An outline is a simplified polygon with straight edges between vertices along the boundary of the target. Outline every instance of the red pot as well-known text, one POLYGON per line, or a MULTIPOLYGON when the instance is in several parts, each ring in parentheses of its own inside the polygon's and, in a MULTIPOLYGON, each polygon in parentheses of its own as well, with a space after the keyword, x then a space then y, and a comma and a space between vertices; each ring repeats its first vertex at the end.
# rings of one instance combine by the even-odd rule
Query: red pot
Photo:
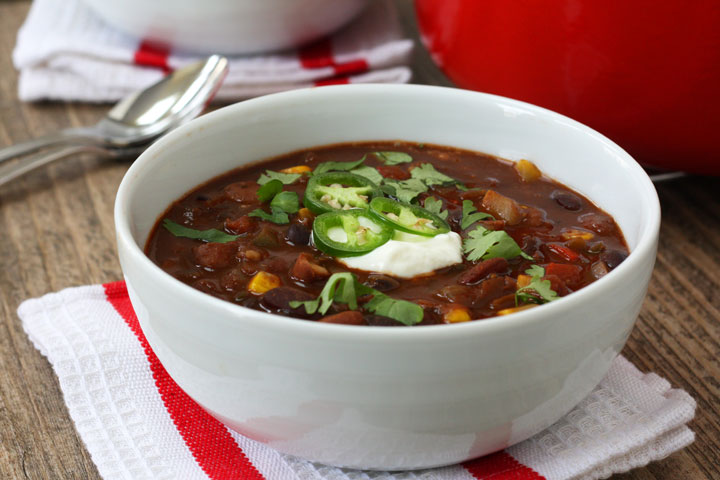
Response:
POLYGON ((645 165, 720 176, 720 0, 606 0, 602 1, 586 0, 414 0, 423 40, 434 60, 458 86, 515 98, 552 109, 585 123, 611 138, 645 165))

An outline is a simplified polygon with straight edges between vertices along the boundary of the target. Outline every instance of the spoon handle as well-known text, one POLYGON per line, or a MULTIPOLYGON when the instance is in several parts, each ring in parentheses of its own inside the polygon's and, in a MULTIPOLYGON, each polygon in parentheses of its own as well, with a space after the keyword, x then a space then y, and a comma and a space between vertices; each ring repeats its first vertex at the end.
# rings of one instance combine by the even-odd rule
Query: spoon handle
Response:
POLYGON ((45 148, 73 144, 86 145, 94 145, 99 146, 100 142, 96 139, 88 135, 84 134, 87 129, 66 129, 53 134, 48 135, 0 149, 0 165, 4 162, 13 158, 29 154, 45 148))
POLYGON ((135 158, 145 149, 147 145, 132 148, 112 150, 107 150, 100 147, 88 145, 69 145, 46 151, 33 155, 26 155, 14 161, 0 162, 0 186, 34 169, 61 159, 81 153, 93 153, 102 157, 117 158, 135 158))

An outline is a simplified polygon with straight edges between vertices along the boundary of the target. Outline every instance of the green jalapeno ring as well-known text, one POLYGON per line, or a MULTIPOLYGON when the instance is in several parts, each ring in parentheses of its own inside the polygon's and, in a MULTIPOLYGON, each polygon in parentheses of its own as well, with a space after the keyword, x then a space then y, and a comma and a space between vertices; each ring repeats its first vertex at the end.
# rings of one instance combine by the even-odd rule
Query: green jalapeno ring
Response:
POLYGON ((379 222, 370 215, 366 209, 353 209, 342 211, 335 211, 322 214, 315 218, 313 225, 313 243, 318 249, 327 254, 337 257, 344 257, 364 255, 387 242, 392 236, 394 232, 390 227, 383 223, 379 222), (335 234, 331 229, 339 229, 335 234), (370 225, 377 227, 375 231, 370 225), (346 238, 337 238, 338 235, 346 238))
POLYGON ((447 222, 440 217, 422 207, 389 199, 384 197, 376 197, 370 202, 369 209, 370 214, 379 221, 384 223, 396 230, 423 236, 430 237, 449 232, 450 228, 447 222))
POLYGON ((371 199, 383 195, 377 185, 367 178, 348 172, 329 172, 313 176, 308 182, 303 199, 304 206, 316 214, 355 208, 367 209, 371 199), (332 202, 338 205, 333 207, 332 202), (332 186, 337 184, 341 186, 332 186))

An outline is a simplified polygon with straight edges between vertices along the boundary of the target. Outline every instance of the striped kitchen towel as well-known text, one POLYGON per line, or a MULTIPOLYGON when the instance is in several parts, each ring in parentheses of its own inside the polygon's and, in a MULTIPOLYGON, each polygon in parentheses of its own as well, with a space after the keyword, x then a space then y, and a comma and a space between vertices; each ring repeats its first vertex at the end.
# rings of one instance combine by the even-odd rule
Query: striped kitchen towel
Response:
MULTIPOLYGON (((115 101, 160 79, 166 72, 199 60, 199 56, 178 54, 152 45, 118 31, 104 22, 80 0, 34 0, 28 16, 18 35, 13 57, 14 65, 20 72, 18 86, 20 100, 28 101, 46 99, 100 102, 115 101)), ((413 44, 410 39, 404 38, 392 0, 373 1, 358 18, 337 33, 298 50, 275 53, 230 57, 229 73, 216 98, 231 101, 292 89, 320 85, 350 83, 407 83, 410 79, 409 62, 413 44)))
POLYGON ((172 381, 145 339, 131 305, 124 282, 72 288, 23 302, 18 312, 28 336, 55 369, 70 415, 103 479, 137 479, 230 480, 239 479, 320 480, 324 479, 443 480, 531 480, 600 479, 661 459, 693 442, 694 434, 686 425, 694 416, 695 402, 684 390, 672 389, 667 381, 654 374, 643 374, 623 357, 618 357, 604 379, 586 399, 553 426, 525 441, 494 454, 457 465, 410 472, 364 472, 316 464, 282 454, 231 430, 209 415, 172 381))

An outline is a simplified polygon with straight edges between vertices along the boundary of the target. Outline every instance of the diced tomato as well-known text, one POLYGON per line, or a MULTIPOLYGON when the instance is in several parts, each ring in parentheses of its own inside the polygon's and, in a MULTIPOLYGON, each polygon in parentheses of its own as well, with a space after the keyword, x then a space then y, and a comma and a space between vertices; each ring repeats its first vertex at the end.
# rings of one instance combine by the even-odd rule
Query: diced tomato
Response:
POLYGON ((546 275, 553 275, 558 277, 567 285, 572 288, 574 288, 582 281, 582 267, 577 265, 552 263, 545 267, 546 275))
POLYGON ((398 166, 388 166, 382 165, 377 167, 376 167, 379 172, 383 177, 398 180, 405 180, 410 178, 410 173, 402 168, 398 166))
POLYGON ((547 249, 551 252, 557 255, 561 258, 569 262, 575 262, 580 259, 580 255, 576 252, 569 248, 563 245, 550 243, 551 244, 547 244, 547 249))

